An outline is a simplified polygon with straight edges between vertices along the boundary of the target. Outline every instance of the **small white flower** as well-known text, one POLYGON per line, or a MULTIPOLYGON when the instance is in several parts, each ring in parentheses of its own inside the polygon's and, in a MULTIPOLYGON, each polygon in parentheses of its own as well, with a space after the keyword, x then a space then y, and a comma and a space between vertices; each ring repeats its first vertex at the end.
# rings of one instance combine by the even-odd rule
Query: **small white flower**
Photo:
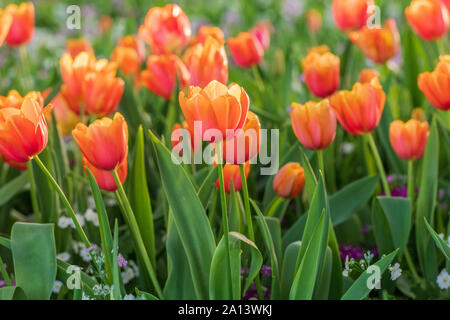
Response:
POLYGON ((108 198, 110 199, 106 199, 105 203, 106 205, 111 207, 117 205, 117 203, 116 199, 112 198, 108 198))
POLYGON ((354 151, 355 147, 353 143, 347 142, 343 142, 342 144, 341 142, 340 149, 341 153, 345 155, 350 154, 354 151))
POLYGON ((450 286, 450 276, 445 268, 440 272, 440 273, 437 278, 437 281, 436 281, 440 289, 445 290, 449 288, 450 286))
POLYGON ((402 270, 399 263, 397 263, 392 267, 390 267, 391 275, 391 280, 394 281, 402 275, 402 270))
POLYGON ((58 254, 57 255, 57 259, 58 259, 65 262, 69 261, 70 257, 70 254, 67 252, 63 252, 58 254))
POLYGON ((444 234, 442 233, 440 233, 438 234, 439 238, 443 240, 444 238, 444 234))
POLYGON ((86 211, 84 218, 85 217, 86 220, 92 222, 94 226, 98 227, 99 226, 99 222, 98 215, 95 211, 90 208, 86 211))
MULTIPOLYGON (((77 214, 75 215, 81 227, 83 227, 85 225, 85 221, 84 216, 81 215, 81 214, 77 214)), ((74 223, 73 220, 70 220, 70 226, 74 229, 76 228, 74 223)))
POLYGON ((135 296, 132 294, 128 294, 124 296, 123 300, 135 300, 135 296))
POLYGON ((69 218, 64 216, 61 216, 58 221, 58 227, 62 229, 63 229, 67 228, 71 223, 73 221, 69 218))
POLYGON ((59 293, 61 288, 63 284, 61 281, 57 280, 55 280, 53 288, 53 293, 59 294, 57 293, 59 293))
POLYGON ((90 209, 95 209, 96 207, 95 201, 93 196, 89 196, 88 199, 88 205, 90 209))
POLYGON ((121 273, 124 285, 128 283, 136 276, 134 271, 132 267, 126 267, 124 271, 121 273))

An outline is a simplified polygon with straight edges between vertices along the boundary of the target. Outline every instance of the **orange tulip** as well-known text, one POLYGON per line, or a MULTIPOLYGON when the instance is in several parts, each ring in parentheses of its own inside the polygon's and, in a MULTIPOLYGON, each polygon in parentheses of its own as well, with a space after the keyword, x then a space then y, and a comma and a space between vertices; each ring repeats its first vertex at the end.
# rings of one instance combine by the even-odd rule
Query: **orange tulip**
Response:
POLYGON ((61 71, 64 84, 61 89, 70 107, 76 114, 80 114, 82 103, 84 106, 84 111, 89 114, 93 114, 99 116, 105 116, 114 112, 118 106, 122 96, 124 88, 124 81, 120 78, 116 77, 117 65, 115 62, 109 62, 105 59, 96 60, 95 56, 91 55, 86 52, 82 52, 73 59, 69 53, 65 53, 60 60, 61 71))
POLYGON ((367 10, 368 10, 368 0, 333 0, 332 7, 332 12, 335 22, 340 30, 344 32, 354 30, 359 30, 366 23, 368 16, 367 10))
MULTIPOLYGON (((14 90, 10 90, 8 94, 8 96, 0 96, 0 109, 5 108, 13 108, 20 109, 24 99, 19 93, 18 91, 14 90)), ((31 92, 27 94, 30 95, 34 95, 36 99, 38 99, 40 104, 41 103, 40 99, 42 99, 42 104, 43 102, 43 98, 39 92, 31 92)))
POLYGON ((361 49, 367 58, 377 63, 383 63, 396 56, 400 49, 400 39, 397 27, 394 19, 388 19, 385 23, 385 27, 363 27, 360 31, 351 32, 349 35, 350 40, 361 49))
POLYGON ((2 45, 7 36, 13 21, 11 14, 4 10, 0 9, 0 46, 2 45))
POLYGON ((14 4, 9 4, 4 10, 12 16, 12 22, 5 40, 9 46, 19 46, 28 43, 31 39, 34 33, 35 26, 34 25, 34 6, 32 2, 24 2, 18 6, 14 4))
POLYGON ((373 78, 379 78, 379 73, 374 69, 363 69, 360 73, 359 78, 359 82, 362 83, 370 83, 373 78))
POLYGON ((34 156, 40 153, 46 147, 48 140, 48 132, 46 120, 44 115, 47 108, 43 108, 43 98, 39 93, 33 92, 25 96, 21 104, 20 108, 8 107, 0 109, 0 152, 7 158, 13 161, 21 162, 25 162, 29 160, 34 156))
POLYGON ((70 54, 73 59, 80 53, 82 52, 86 52, 92 55, 94 55, 94 51, 88 39, 82 38, 78 38, 80 39, 68 39, 66 43, 66 51, 70 54))
MULTIPOLYGON (((231 190, 231 183, 233 183, 234 191, 238 191, 242 189, 242 182, 240 174, 240 170, 239 165, 230 164, 226 164, 223 168, 223 172, 225 192, 229 194, 231 190)), ((250 162, 246 162, 244 165, 244 170, 245 178, 247 178, 249 174, 250 170, 250 162)), ((218 178, 216 184, 216 188, 220 191, 220 183, 218 178)))
POLYGON ((27 162, 19 162, 11 160, 5 157, 0 153, 0 161, 2 161, 11 167, 16 169, 21 170, 23 171, 27 169, 27 162))
MULTIPOLYGON (((58 92, 50 102, 53 106, 53 115, 55 116, 58 128, 63 136, 68 136, 80 120, 78 116, 70 109, 68 104, 64 96, 61 92, 58 92)), ((51 119, 51 117, 47 117, 47 119, 51 119)))
POLYGON ((264 54, 264 49, 261 44, 259 40, 255 35, 248 32, 241 32, 237 37, 228 39, 227 42, 229 50, 235 63, 240 67, 247 68, 259 64, 263 58, 264 54))
POLYGON ((201 122, 202 134, 202 139, 209 142, 219 142, 224 136, 227 140, 235 135, 237 130, 243 127, 246 120, 249 107, 249 97, 243 88, 236 84, 232 84, 227 87, 223 84, 213 79, 204 89, 197 87, 189 87, 186 97, 184 92, 180 91, 179 98, 180 105, 189 127, 195 129, 195 122, 201 122), (216 132, 205 132, 211 129, 217 129, 222 137, 213 136, 216 132))
POLYGON ((334 140, 336 133, 336 118, 328 100, 323 100, 319 102, 310 101, 303 105, 297 103, 293 103, 290 115, 294 132, 299 141, 308 149, 313 150, 320 150, 329 146, 334 140))
POLYGON ((146 87, 155 94, 162 97, 167 100, 170 100, 178 78, 181 88, 185 88, 189 84, 190 78, 189 72, 183 62, 174 54, 169 54, 167 55, 152 55, 147 59, 147 69, 141 72, 141 80, 146 87))
POLYGON ((426 116, 424 112, 421 108, 414 108, 412 112, 411 117, 413 119, 415 119, 419 121, 424 122, 426 121, 426 116))
POLYGON ((441 3, 444 4, 444 5, 450 13, 450 0, 441 0, 441 3))
POLYGON ((368 133, 376 128, 381 118, 384 107, 386 96, 377 78, 375 78, 369 83, 356 83, 353 87, 352 91, 342 90, 332 97, 330 99, 330 103, 336 114, 336 116, 340 123, 346 131, 353 135, 360 135, 368 133))
POLYGON ((440 57, 440 61, 433 72, 426 72, 419 75, 418 80, 418 85, 420 89, 425 95, 432 105, 437 108, 445 111, 450 109, 450 55, 444 55, 440 57))
POLYGON ((224 84, 226 84, 228 80, 228 60, 225 51, 224 46, 210 36, 208 36, 204 43, 199 43, 187 49, 183 57, 183 61, 185 64, 191 75, 190 84, 196 86, 204 87, 213 80, 216 80, 224 84))
POLYGON ((268 21, 260 21, 259 23, 252 28, 249 32, 249 33, 254 35, 259 41, 264 51, 265 51, 269 48, 270 44, 270 40, 271 32, 272 34, 274 28, 272 24, 268 21))
POLYGON ((390 125, 389 136, 391 144, 394 150, 399 157, 405 160, 415 160, 419 159, 423 156, 429 133, 429 127, 427 122, 421 122, 415 119, 411 119, 405 123, 400 120, 393 121, 390 125))
POLYGON ((218 27, 210 26, 201 26, 198 31, 196 36, 193 41, 193 45, 200 43, 203 44, 209 36, 213 37, 220 45, 224 45, 224 34, 222 30, 218 27))
POLYGON ((181 8, 175 4, 169 4, 163 7, 154 7, 149 10, 146 15, 144 24, 139 27, 139 36, 150 45, 153 54, 167 54, 172 53, 179 54, 182 50, 189 42, 191 35, 191 26, 188 18, 181 8))
POLYGON ((236 135, 231 139, 226 140, 222 145, 222 151, 223 159, 226 163, 235 164, 242 164, 255 157, 259 153, 261 142, 261 127, 259 119, 256 114, 248 110, 248 115, 242 130, 238 130, 236 135))
POLYGON ((309 89, 315 96, 323 98, 332 94, 339 88, 340 82, 340 58, 329 52, 327 47, 321 46, 309 50, 307 56, 302 61, 302 65, 305 82, 309 89))
POLYGON ((128 129, 127 124, 123 117, 120 113, 116 113, 113 119, 108 118, 104 118, 96 120, 87 127, 85 124, 79 123, 72 132, 73 136, 81 150, 85 158, 94 166, 98 169, 109 171, 116 169, 128 155, 128 129))
MULTIPOLYGON (((115 181, 114 177, 111 171, 107 171, 99 169, 94 166, 83 156, 82 161, 84 167, 89 169, 93 175, 97 183, 99 188, 103 190, 112 192, 117 190, 117 185, 115 181)), ((117 170, 118 177, 122 184, 125 182, 127 175, 127 158, 125 157, 123 161, 118 165, 117 170)))
POLYGON ((137 53, 134 49, 125 47, 116 46, 111 54, 110 59, 112 61, 117 62, 119 68, 125 76, 133 75, 137 75, 140 70, 140 63, 139 58, 137 53))
POLYGON ((98 27, 101 33, 103 34, 109 31, 111 28, 114 22, 112 18, 112 17, 105 15, 99 18, 98 27))
POLYGON ((283 198, 292 199, 296 198, 304 188, 305 182, 304 170, 299 163, 289 162, 282 167, 275 176, 273 182, 273 188, 277 195, 283 198))
POLYGON ((414 31, 422 38, 429 41, 438 39, 445 35, 450 25, 448 12, 444 4, 437 0, 413 0, 405 10, 405 15, 408 22, 414 31))
POLYGON ((145 61, 146 55, 146 51, 144 43, 136 36, 134 35, 128 35, 119 39, 118 44, 118 46, 123 47, 134 49, 138 56, 139 60, 141 63, 145 61))
POLYGON ((307 13, 307 23, 308 29, 312 34, 319 32, 319 31, 322 27, 322 16, 320 12, 316 9, 309 9, 307 13))

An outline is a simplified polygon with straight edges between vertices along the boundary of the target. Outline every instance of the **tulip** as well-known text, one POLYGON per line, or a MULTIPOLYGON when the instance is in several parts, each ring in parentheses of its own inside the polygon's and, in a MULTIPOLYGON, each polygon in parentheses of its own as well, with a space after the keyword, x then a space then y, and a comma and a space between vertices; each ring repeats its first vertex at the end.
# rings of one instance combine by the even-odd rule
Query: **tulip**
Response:
POLYGON ((325 46, 309 49, 307 56, 302 61, 302 65, 305 82, 309 89, 315 96, 323 98, 332 94, 339 88, 340 80, 340 62, 339 57, 329 52, 325 46))
MULTIPOLYGON (((94 166, 83 156, 82 160, 83 166, 86 172, 86 168, 90 170, 95 179, 97 183, 99 188, 103 190, 112 192, 117 190, 117 185, 111 171, 107 171, 99 169, 94 166)), ((120 181, 123 183, 125 182, 127 175, 127 158, 125 157, 123 161, 118 165, 117 169, 117 173, 120 181)))
POLYGON ((299 163, 290 162, 286 164, 278 171, 273 180, 273 188, 276 194, 282 198, 293 199, 297 197, 303 189, 305 184, 305 179, 304 170, 299 163))
POLYGON ((222 153, 224 162, 232 164, 242 164, 255 157, 259 153, 261 142, 261 127, 259 119, 255 113, 248 111, 247 119, 242 129, 237 131, 237 134, 231 139, 225 140, 222 145, 223 149, 222 153))
POLYGON ((86 52, 89 54, 94 55, 94 51, 90 43, 87 39, 83 38, 78 38, 80 39, 68 39, 66 43, 66 52, 68 52, 74 60, 78 54, 82 52, 86 52))
POLYGON ((213 37, 220 45, 224 45, 224 34, 222 30, 218 27, 210 26, 201 26, 199 29, 195 38, 193 41, 193 45, 198 44, 203 44, 209 36, 213 37))
POLYGON ((79 123, 72 132, 74 138, 81 150, 85 158, 94 166, 98 169, 109 171, 116 169, 128 155, 128 129, 127 124, 123 117, 120 113, 116 113, 113 119, 108 118, 104 118, 96 120, 87 127, 85 124, 79 123))
POLYGON ((312 150, 321 150, 329 146, 334 140, 336 133, 336 118, 328 100, 323 100, 319 102, 310 101, 303 105, 296 103, 292 103, 292 110, 290 114, 293 129, 296 136, 305 148, 312 150))
POLYGON ((246 32, 241 32, 237 37, 228 39, 227 41, 228 47, 234 61, 239 67, 246 68, 254 66, 259 64, 263 58, 264 54, 264 49, 261 44, 260 40, 253 34, 246 32))
POLYGON ((107 15, 103 15, 105 16, 101 16, 98 23, 98 27, 100 31, 100 33, 104 34, 108 32, 111 28, 114 22, 112 18, 113 17, 111 17, 107 15))
POLYGON ((0 153, 10 160, 18 162, 24 162, 28 161, 43 150, 46 146, 48 141, 48 132, 46 120, 44 115, 47 109, 52 107, 43 108, 43 97, 38 93, 33 92, 25 96, 20 108, 12 107, 0 108, 0 153))
POLYGON ((31 39, 34 33, 35 26, 34 25, 34 6, 32 2, 24 2, 18 6, 14 4, 9 4, 4 10, 12 16, 12 22, 5 40, 9 46, 19 46, 28 43, 31 39))
MULTIPOLYGON (((62 136, 66 136, 70 134, 80 120, 78 116, 70 109, 67 101, 62 93, 58 92, 55 96, 50 102, 53 106, 53 114, 55 117, 59 131, 61 132, 62 136)), ((51 119, 51 117, 47 117, 47 119, 51 119)))
MULTIPOLYGON (((231 190, 231 182, 233 185, 234 191, 238 191, 242 189, 242 182, 241 178, 239 165, 230 164, 226 164, 223 168, 223 172, 225 192, 229 194, 231 190)), ((244 165, 244 170, 245 178, 247 178, 249 174, 250 170, 250 162, 246 162, 244 165)), ((216 187, 219 191, 220 187, 220 183, 218 178, 216 183, 216 187)))
POLYGON ((412 112, 411 117, 413 119, 415 119, 419 121, 424 122, 426 121, 426 116, 424 112, 421 108, 414 108, 412 112))
POLYGON ((145 61, 146 55, 146 51, 144 43, 136 36, 134 35, 128 35, 119 39, 118 44, 117 46, 122 47, 124 47, 134 49, 138 56, 138 58, 141 63, 145 61))
POLYGON ((352 30, 359 30, 366 23, 368 16, 368 0, 333 0, 332 7, 332 12, 334 20, 337 25, 341 31, 346 32, 352 30))
POLYGON ((228 80, 228 60, 225 51, 224 46, 222 45, 212 37, 208 36, 204 43, 199 43, 189 48, 185 53, 183 57, 183 61, 190 73, 191 78, 190 80, 190 84, 195 86, 204 87, 213 80, 216 80, 224 84, 226 84, 228 80))
POLYGON ((444 4, 444 5, 450 13, 450 0, 441 0, 441 3, 444 4))
POLYGON ((429 41, 435 40, 445 35, 450 25, 448 12, 444 4, 437 0, 413 0, 405 10, 405 15, 408 22, 414 31, 422 38, 429 41))
POLYGON ((362 83, 370 83, 373 78, 379 78, 379 73, 374 69, 363 69, 360 73, 359 78, 359 82, 362 83))
POLYGON ((172 93, 179 79, 181 88, 185 88, 189 84, 190 78, 189 72, 184 64, 176 55, 170 54, 168 55, 152 55, 147 59, 147 69, 141 72, 141 80, 146 87, 155 94, 162 97, 167 100, 171 100, 172 93))
POLYGON ((0 46, 2 45, 7 36, 13 21, 11 14, 4 10, 0 9, 0 46))
POLYGON ((376 128, 381 118, 384 107, 386 96, 377 78, 375 78, 369 83, 356 83, 353 87, 351 91, 343 90, 330 98, 330 103, 335 112, 337 119, 346 131, 353 135, 360 135, 368 133, 376 128))
POLYGON ((111 54, 110 59, 112 61, 117 62, 119 68, 125 76, 133 75, 137 75, 140 70, 140 64, 139 58, 137 53, 134 49, 126 47, 116 46, 111 54))
POLYGON ((389 136, 391 144, 394 150, 399 157, 405 160, 416 160, 422 158, 425 148, 429 133, 429 126, 427 122, 421 122, 415 119, 411 119, 405 123, 400 120, 393 121, 390 125, 389 136))
POLYGON ((433 72, 426 72, 419 75, 418 80, 418 85, 420 89, 425 95, 432 105, 438 109, 446 111, 450 109, 450 55, 444 55, 440 57, 440 61, 433 72))
MULTIPOLYGON (((14 90, 10 90, 7 96, 0 96, 0 109, 5 108, 13 108, 20 109, 24 99, 19 93, 18 91, 14 90)), ((35 95, 36 100, 37 99, 42 99, 42 104, 43 102, 43 97, 37 92, 31 92, 27 94, 30 95, 35 95)))
POLYGON ((27 162, 19 162, 11 160, 5 157, 0 153, 0 161, 2 161, 11 167, 16 169, 21 170, 23 171, 27 169, 27 162))
POLYGON ((361 30, 352 32, 349 35, 350 40, 361 49, 367 58, 377 63, 384 63, 395 56, 396 56, 400 49, 400 38, 396 24, 394 19, 388 19, 385 23, 384 27, 379 26, 377 27, 369 27, 365 26, 361 30))
POLYGON ((175 4, 169 4, 163 7, 154 7, 149 10, 146 15, 144 24, 139 27, 139 36, 150 45, 153 54, 168 54, 172 53, 179 54, 182 50, 189 42, 191 35, 191 26, 188 18, 181 8, 175 4))
POLYGON ((322 16, 320 12, 316 9, 309 9, 307 13, 307 23, 308 29, 311 33, 315 34, 315 33, 319 32, 322 27, 322 16))
POLYGON ((261 21, 249 31, 249 33, 254 35, 259 41, 264 51, 265 51, 269 48, 270 44, 270 37, 273 30, 274 29, 272 24, 268 21, 261 21))
POLYGON ((201 122, 202 136, 203 140, 209 142, 219 142, 224 136, 227 140, 235 135, 237 130, 243 128, 244 124, 246 120, 249 107, 249 97, 243 88, 236 84, 232 84, 227 87, 223 84, 213 79, 203 90, 199 87, 188 87, 187 97, 182 90, 179 95, 179 100, 182 111, 190 128, 196 129, 195 122, 201 122), (213 132, 212 129, 218 130, 220 132, 213 132), (217 137, 218 133, 220 133, 221 137, 217 137))

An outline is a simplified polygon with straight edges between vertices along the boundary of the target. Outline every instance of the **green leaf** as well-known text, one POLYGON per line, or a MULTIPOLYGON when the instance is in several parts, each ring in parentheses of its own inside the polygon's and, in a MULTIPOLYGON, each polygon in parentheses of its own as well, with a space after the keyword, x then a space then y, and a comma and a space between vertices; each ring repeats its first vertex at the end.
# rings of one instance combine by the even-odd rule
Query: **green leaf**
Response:
MULTIPOLYGON (((81 281, 81 287, 86 294, 91 297, 95 296, 93 289, 93 287, 97 284, 96 280, 95 280, 88 275, 82 271, 80 271, 81 281)), ((67 263, 60 260, 57 260, 57 279, 63 282, 63 283, 67 283, 67 281, 73 274, 66 272, 69 270, 68 269, 71 265, 67 263)))
POLYGON ((309 201, 312 202, 312 199, 318 182, 308 158, 304 148, 300 146, 301 151, 301 158, 300 162, 303 168, 304 168, 305 180, 305 190, 307 194, 308 198, 309 201))
POLYGON ((114 226, 114 236, 112 254, 112 258, 113 264, 112 268, 113 278, 113 295, 114 300, 120 300, 121 298, 120 287, 121 289, 118 260, 118 223, 116 218, 114 226))
MULTIPOLYGON (((373 276, 373 273, 368 273, 366 269, 353 283, 341 299, 344 300, 361 300, 367 297, 371 290, 368 288, 367 281, 369 277, 373 276)), ((380 282, 382 275, 391 263, 395 257, 399 249, 397 249, 378 261, 373 265, 378 267, 380 271, 380 282)))
POLYGON ((281 279, 280 283, 281 287, 281 299, 288 299, 290 290, 295 276, 296 267, 296 263, 301 245, 301 241, 296 241, 288 245, 285 251, 283 261, 281 273, 281 279))
POLYGON ((7 286, 9 287, 4 287, 0 288, 0 301, 3 300, 25 300, 27 299, 25 294, 23 290, 19 287, 15 286, 7 286))
POLYGON ((23 289, 28 299, 35 299, 46 300, 50 298, 52 291, 56 275, 56 252, 54 234, 54 226, 51 224, 15 223, 12 228, 11 235, 11 247, 14 265, 16 285, 23 289))
POLYGON ((129 200, 136 218, 145 248, 155 270, 156 270, 155 247, 153 216, 147 181, 145 164, 144 135, 142 126, 140 126, 136 138, 133 165, 131 166, 130 173, 128 180, 128 192, 129 200))
POLYGON ((208 297, 209 285, 209 269, 216 246, 213 234, 203 206, 196 193, 196 191, 183 168, 172 161, 170 151, 150 132, 155 146, 162 184, 169 204, 173 212, 173 219, 176 226, 184 249, 186 253, 187 259, 190 269, 195 290, 199 299, 205 299, 208 297))
POLYGON ((149 293, 142 291, 141 291, 137 288, 135 288, 136 296, 136 300, 160 300, 157 297, 149 293))
POLYGON ((424 217, 433 225, 437 194, 438 182, 439 143, 439 139, 436 121, 434 118, 430 127, 430 131, 426 146, 424 157, 422 161, 422 169, 417 204, 415 225, 416 229, 416 243, 420 266, 426 278, 430 281, 434 282, 437 276, 436 250, 432 250, 431 238, 424 221, 424 217))
POLYGON ((217 174, 217 165, 216 167, 212 167, 198 190, 197 194, 204 208, 206 208, 209 200, 212 197, 213 193, 210 189, 215 188, 215 183, 218 177, 217 174))
POLYGON ((436 245, 441 251, 447 260, 450 261, 450 246, 442 239, 438 236, 438 235, 433 229, 428 222, 424 216, 424 220, 426 227, 431 235, 436 245))
POLYGON ((0 206, 4 205, 6 203, 22 190, 29 180, 27 172, 23 172, 18 176, 13 179, 4 185, 0 188, 0 206))
POLYGON ((372 208, 371 218, 373 229, 374 236, 376 241, 377 247, 380 254, 386 254, 393 251, 395 249, 393 241, 391 232, 389 232, 390 228, 389 223, 378 200, 374 198, 372 208))
POLYGON ((329 295, 330 286, 332 282, 332 270, 333 260, 331 248, 327 247, 323 265, 317 280, 316 286, 314 294, 314 300, 327 300, 329 295))

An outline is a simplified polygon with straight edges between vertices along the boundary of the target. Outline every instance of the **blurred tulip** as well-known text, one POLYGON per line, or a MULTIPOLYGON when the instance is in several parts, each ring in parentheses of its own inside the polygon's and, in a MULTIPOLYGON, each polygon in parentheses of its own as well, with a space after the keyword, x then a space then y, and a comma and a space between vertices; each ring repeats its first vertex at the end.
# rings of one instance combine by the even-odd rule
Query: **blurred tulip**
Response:
POLYGON ((174 54, 169 54, 167 55, 152 55, 147 59, 146 69, 141 72, 141 80, 146 87, 155 94, 162 97, 167 100, 171 99, 173 90, 174 90, 178 80, 182 89, 189 85, 190 75, 183 62, 174 54))
POLYGON ((418 85, 420 89, 425 95, 432 105, 438 109, 446 111, 450 109, 450 55, 444 55, 440 57, 440 61, 433 72, 426 72, 419 75, 418 80, 418 85))
POLYGON ((88 114, 93 114, 99 116, 105 116, 114 112, 118 106, 122 96, 124 88, 124 81, 120 78, 116 77, 117 65, 115 62, 109 62, 105 59, 96 60, 95 56, 91 55, 86 52, 82 52, 73 59, 67 52, 63 55, 60 61, 61 71, 64 84, 60 90, 65 97, 69 106, 76 114, 80 114, 81 110, 81 105, 84 105, 84 111, 88 114))
POLYGON ((264 49, 261 44, 259 39, 254 35, 248 32, 241 32, 237 37, 228 39, 227 44, 232 57, 235 63, 240 67, 244 68, 251 67, 260 63, 263 58, 264 54, 264 49))
MULTIPOLYGON (((53 115, 55 116, 58 128, 62 136, 66 136, 70 134, 80 120, 78 116, 70 109, 68 104, 64 96, 60 91, 55 96, 50 102, 53 106, 53 115)), ((47 119, 51 119, 49 116, 47 119)))
POLYGON ((405 123, 400 120, 393 121, 390 125, 389 136, 391 144, 394 150, 399 157, 405 160, 416 160, 422 158, 425 148, 429 133, 429 126, 427 122, 421 122, 415 119, 411 119, 405 123))
POLYGON ((203 44, 209 36, 213 37, 220 45, 224 45, 224 34, 222 30, 218 27, 212 26, 201 26, 195 37, 193 41, 193 45, 198 44, 203 44))
POLYGON ((289 162, 282 167, 275 176, 273 180, 273 188, 276 194, 282 198, 293 199, 297 197, 304 188, 305 182, 304 170, 299 163, 289 162))
MULTIPOLYGON (((18 91, 14 90, 10 90, 7 96, 0 96, 0 109, 5 108, 13 108, 20 109, 24 99, 19 93, 18 91)), ((36 95, 36 98, 41 99, 43 104, 43 99, 42 95, 41 97, 39 92, 31 92, 27 95, 36 95)), ((41 103, 40 100, 39 103, 41 103)))
POLYGON ((361 49, 367 58, 377 63, 384 63, 397 55, 400 49, 400 38, 396 24, 394 19, 388 19, 385 23, 385 27, 363 27, 360 31, 351 32, 349 35, 350 40, 361 49))
POLYGON ((43 108, 43 98, 39 93, 33 92, 24 97, 23 101, 20 108, 8 107, 0 109, 0 153, 10 160, 18 162, 25 162, 29 160, 34 156, 40 153, 46 147, 48 140, 48 131, 45 116, 46 109, 51 107, 43 108))
POLYGON ((386 96, 377 78, 373 78, 370 83, 356 83, 353 87, 352 91, 342 90, 332 97, 330 99, 330 103, 335 112, 336 116, 340 123, 346 131, 353 135, 360 135, 368 133, 376 128, 381 118, 384 107, 386 96))
MULTIPOLYGON (((239 165, 230 164, 226 163, 223 168, 223 172, 225 192, 229 194, 231 190, 231 182, 233 185, 234 191, 238 191, 242 189, 242 182, 241 178, 239 165)), ((250 162, 246 162, 244 165, 244 173, 246 178, 248 177, 250 170, 250 162)), ((217 179, 216 184, 216 188, 220 191, 220 186, 219 179, 217 179)))
POLYGON ((224 47, 220 43, 210 36, 208 36, 204 43, 199 43, 187 49, 183 57, 183 61, 190 73, 190 84, 195 86, 204 87, 213 80, 216 80, 224 84, 226 84, 228 80, 228 62, 224 47))
POLYGON ((274 29, 273 25, 268 21, 259 21, 249 32, 249 33, 254 35, 259 41, 264 51, 265 51, 269 48, 270 44, 270 36, 274 29))
POLYGON ((368 18, 368 0, 333 0, 332 7, 332 13, 336 24, 340 30, 344 32, 354 30, 358 30, 363 27, 366 22, 368 18))
POLYGON ((139 36, 150 45, 152 54, 167 54, 172 53, 179 54, 189 42, 191 35, 191 26, 188 18, 181 8, 175 4, 168 4, 163 7, 154 7, 149 10, 146 15, 144 24, 139 27, 139 36))
POLYGON ((225 139, 231 138, 236 134, 236 130, 243 128, 244 124, 246 120, 249 107, 249 97, 243 88, 236 84, 230 84, 228 87, 214 79, 203 89, 199 87, 189 87, 186 98, 185 92, 181 91, 179 95, 179 100, 182 111, 190 128, 195 128, 194 122, 201 122, 202 130, 202 139, 208 142, 218 142, 219 137, 211 136, 205 133, 207 130, 214 129, 218 130, 225 139))
POLYGON ((405 16, 412 29, 422 38, 429 41, 438 39, 445 35, 450 25, 449 16, 447 9, 439 0, 413 0, 405 10, 405 16))
POLYGON ((98 169, 109 171, 116 169, 128 155, 128 129, 127 124, 123 117, 120 113, 116 113, 113 119, 108 118, 104 118, 96 120, 87 127, 80 122, 72 132, 74 138, 81 150, 85 158, 94 166, 98 169))
POLYGON ((259 153, 261 142, 261 127, 259 119, 255 113, 248 111, 247 117, 244 125, 242 129, 237 131, 237 134, 231 139, 226 140, 221 144, 223 149, 222 151, 223 159, 226 163, 235 164, 242 164, 255 157, 259 153))
POLYGON ((140 68, 141 62, 139 61, 139 57, 137 53, 134 49, 126 47, 116 46, 111 54, 110 59, 112 61, 117 62, 118 67, 122 72, 125 76, 134 75, 138 75, 140 68))
POLYGON ((35 19, 34 6, 32 2, 24 2, 18 6, 14 4, 10 4, 6 6, 5 11, 12 16, 12 22, 5 40, 9 46, 18 46, 26 44, 32 39, 34 33, 35 27, 35 19))
POLYGON ((306 16, 308 29, 311 33, 315 34, 315 33, 319 32, 322 27, 322 16, 320 12, 316 9, 309 9, 306 16))
POLYGON ((425 122, 426 120, 426 116, 423 110, 424 109, 418 108, 414 108, 411 115, 411 118, 417 120, 421 122, 425 122))
POLYGON ((104 15, 99 20, 98 26, 101 34, 102 33, 103 34, 108 32, 111 28, 114 22, 112 18, 110 16, 104 15))
POLYGON ((441 0, 441 3, 444 4, 444 5, 450 13, 450 0, 441 0))
POLYGON ((296 103, 292 103, 292 110, 290 114, 293 130, 296 136, 305 148, 312 150, 320 150, 329 146, 334 140, 336 133, 336 118, 328 100, 326 99, 319 102, 310 101, 303 105, 296 103))
POLYGON ((146 55, 146 51, 144 43, 135 35, 128 35, 119 39, 118 44, 117 46, 122 47, 130 48, 134 50, 137 54, 138 58, 141 63, 145 61, 146 55))
POLYGON ((379 78, 379 74, 377 70, 373 69, 363 69, 360 73, 359 78, 359 82, 362 83, 370 83, 373 78, 379 78))
POLYGON ((7 36, 13 21, 13 19, 10 13, 9 13, 5 10, 0 9, 0 46, 2 45, 7 36))
POLYGON ((25 162, 19 162, 11 160, 5 157, 0 153, 0 162, 2 161, 11 167, 23 171, 27 169, 27 161, 25 162))
POLYGON ((66 43, 66 52, 68 52, 74 60, 78 54, 82 52, 86 52, 89 54, 94 55, 94 51, 90 43, 87 39, 83 38, 78 38, 80 39, 68 39, 66 43))
MULTIPOLYGON (((83 167, 88 168, 93 175, 97 183, 99 188, 106 191, 112 192, 117 190, 117 185, 111 171, 107 171, 99 169, 94 166, 83 156, 82 159, 83 167)), ((127 158, 125 157, 123 161, 118 165, 117 170, 118 177, 122 184, 125 182, 127 175, 127 158)))
POLYGON ((325 46, 316 47, 309 50, 307 56, 302 61, 302 65, 305 81, 309 89, 315 96, 323 98, 332 94, 339 88, 340 82, 340 62, 339 57, 329 52, 325 46))

